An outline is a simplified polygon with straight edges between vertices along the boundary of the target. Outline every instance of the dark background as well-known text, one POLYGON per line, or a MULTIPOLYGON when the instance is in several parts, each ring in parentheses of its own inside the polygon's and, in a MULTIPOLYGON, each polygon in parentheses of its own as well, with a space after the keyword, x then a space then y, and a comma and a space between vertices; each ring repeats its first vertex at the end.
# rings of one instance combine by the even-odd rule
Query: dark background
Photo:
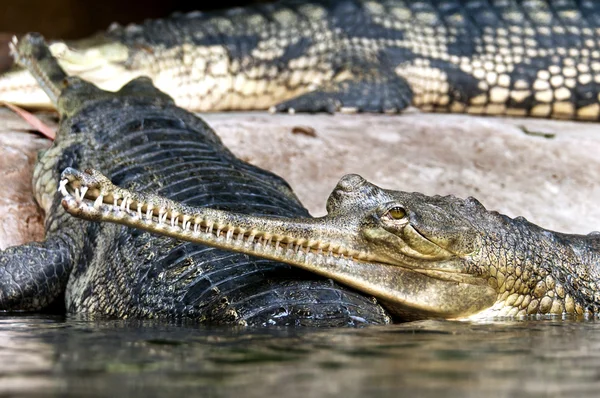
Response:
POLYGON ((12 60, 8 54, 8 42, 14 34, 21 35, 28 32, 34 31, 42 33, 47 39, 76 39, 88 36, 98 31, 104 30, 113 22, 124 24, 143 21, 144 19, 165 17, 176 11, 186 12, 196 10, 206 11, 247 5, 253 3, 266 2, 266 0, 229 0, 209 1, 144 0, 0 0, 0 72, 8 68, 12 60))

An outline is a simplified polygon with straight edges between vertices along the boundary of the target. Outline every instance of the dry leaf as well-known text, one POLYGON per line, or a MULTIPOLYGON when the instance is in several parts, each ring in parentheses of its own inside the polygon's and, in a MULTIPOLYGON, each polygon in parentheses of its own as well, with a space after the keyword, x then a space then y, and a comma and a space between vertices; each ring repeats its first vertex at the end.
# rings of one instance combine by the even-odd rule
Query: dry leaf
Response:
POLYGON ((54 140, 56 135, 54 130, 42 122, 41 120, 31 113, 21 108, 9 103, 4 102, 0 102, 0 106, 4 106, 10 109, 14 112, 30 125, 34 130, 39 131, 42 135, 51 140, 54 140))

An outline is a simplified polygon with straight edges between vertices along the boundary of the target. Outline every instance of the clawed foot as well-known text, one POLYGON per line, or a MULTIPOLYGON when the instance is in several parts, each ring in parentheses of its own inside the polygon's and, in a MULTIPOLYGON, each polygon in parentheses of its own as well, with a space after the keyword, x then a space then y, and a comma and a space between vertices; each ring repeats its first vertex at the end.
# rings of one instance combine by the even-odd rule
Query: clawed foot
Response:
POLYGON ((296 113, 301 112, 310 113, 325 112, 331 114, 338 112, 347 113, 369 112, 374 113, 399 113, 411 104, 412 94, 409 86, 402 80, 398 79, 387 84, 366 82, 362 81, 340 82, 325 90, 309 92, 276 105, 270 108, 271 113, 280 112, 296 113))
POLYGON ((297 112, 312 113, 327 112, 325 113, 333 114, 341 108, 342 102, 326 94, 318 92, 313 93, 309 93, 283 102, 274 106, 268 110, 272 113, 279 113, 286 112, 292 114, 297 112))

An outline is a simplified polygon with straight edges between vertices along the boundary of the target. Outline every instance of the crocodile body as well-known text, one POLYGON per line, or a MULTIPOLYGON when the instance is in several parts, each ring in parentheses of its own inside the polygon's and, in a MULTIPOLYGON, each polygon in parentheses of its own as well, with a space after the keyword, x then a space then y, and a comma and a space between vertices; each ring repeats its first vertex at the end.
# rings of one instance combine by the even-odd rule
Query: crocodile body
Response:
POLYGON ((151 193, 116 188, 106 177, 94 171, 83 173, 67 168, 62 177, 63 206, 72 214, 85 219, 118 223, 189 241, 285 262, 339 281, 378 298, 393 315, 403 319, 419 319, 433 317, 456 318, 484 318, 540 315, 590 317, 600 313, 600 233, 585 235, 568 235, 543 229, 522 218, 513 219, 487 210, 474 198, 461 199, 451 196, 441 197, 381 189, 357 175, 349 175, 342 178, 328 200, 326 216, 319 218, 302 218, 258 217, 206 208, 194 208, 151 193))
MULTIPOLYGON (((416 1, 389 0, 379 1, 344 0, 340 1, 283 2, 207 14, 193 13, 126 27, 116 26, 96 38, 72 44, 56 43, 53 50, 66 69, 113 91, 135 76, 150 76, 157 87, 172 96, 178 105, 195 111, 270 108, 280 111, 354 111, 399 112, 411 103, 423 110, 493 115, 532 116, 592 120, 600 120, 600 3, 590 0, 450 0, 416 1)), ((45 96, 33 94, 36 84, 18 71, 0 78, 0 100, 40 105, 45 96)))
POLYGON ((139 232, 132 229, 76 220, 63 210, 57 183, 64 167, 98 168, 119 183, 132 188, 149 189, 183 202, 255 214, 279 216, 307 216, 306 212, 289 187, 281 178, 237 159, 202 120, 175 105, 171 99, 154 88, 148 79, 142 78, 133 81, 116 93, 107 93, 77 78, 66 77, 50 55, 40 36, 27 36, 19 46, 19 60, 33 70, 52 97, 56 97, 61 116, 61 123, 54 145, 40 156, 34 172, 35 197, 46 212, 46 241, 7 249, 0 253, 0 311, 36 310, 42 308, 64 293, 67 312, 126 318, 187 318, 202 322, 250 325, 286 325, 343 326, 364 323, 386 323, 391 319, 374 299, 309 273, 291 268, 287 265, 139 232))

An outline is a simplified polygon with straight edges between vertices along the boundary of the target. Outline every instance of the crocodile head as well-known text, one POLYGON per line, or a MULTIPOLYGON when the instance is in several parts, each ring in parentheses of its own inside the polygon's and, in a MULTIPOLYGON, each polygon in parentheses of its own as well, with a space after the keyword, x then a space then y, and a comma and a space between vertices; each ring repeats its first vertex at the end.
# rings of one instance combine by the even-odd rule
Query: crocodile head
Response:
POLYGON ((481 205, 473 198, 462 200, 451 196, 443 197, 437 196, 431 197, 418 193, 411 193, 381 189, 358 175, 346 175, 339 182, 327 201, 327 224, 331 230, 331 238, 337 240, 350 251, 367 253, 368 260, 382 263, 395 265, 431 275, 442 276, 446 274, 460 275, 468 273, 471 268, 463 259, 472 255, 478 246, 478 235, 470 222, 472 210, 481 205))
POLYGON ((480 236, 473 227, 473 214, 480 212, 483 206, 473 199, 462 200, 452 197, 430 197, 420 194, 381 189, 357 175, 347 175, 338 183, 327 203, 328 214, 324 217, 295 219, 252 216, 205 208, 191 208, 158 196, 128 191, 114 186, 98 172, 66 169, 62 181, 63 205, 69 213, 90 220, 115 222, 183 239, 286 262, 339 281, 378 298, 396 315, 411 319, 433 317, 457 318, 470 316, 491 307, 497 299, 497 293, 488 283, 485 275, 473 262, 478 250, 480 236))
MULTIPOLYGON (((78 76, 82 79, 93 83, 104 90, 115 91, 134 78, 140 76, 144 73, 127 69, 126 62, 129 56, 129 50, 122 44, 103 35, 98 35, 93 37, 75 42, 56 41, 49 45, 50 52, 68 76, 78 76)), ((0 76, 0 100, 9 103, 29 108, 54 108, 53 97, 48 95, 40 87, 37 81, 27 68, 15 66, 12 70, 0 76)), ((13 54, 19 59, 19 54, 13 50, 13 54)))
POLYGON ((326 226, 319 237, 321 243, 334 242, 339 252, 349 257, 340 261, 343 267, 356 267, 359 278, 346 282, 357 289, 370 293, 387 303, 393 312, 405 318, 417 318, 435 316, 450 318, 472 315, 492 305, 496 299, 496 292, 488 286, 485 272, 473 262, 482 246, 481 235, 472 225, 481 225, 482 214, 487 219, 487 213, 482 205, 474 198, 464 200, 451 196, 442 197, 382 189, 358 175, 346 175, 340 180, 327 201, 327 215, 319 220, 326 226), (386 271, 383 275, 379 272, 373 272, 374 267, 386 271))

